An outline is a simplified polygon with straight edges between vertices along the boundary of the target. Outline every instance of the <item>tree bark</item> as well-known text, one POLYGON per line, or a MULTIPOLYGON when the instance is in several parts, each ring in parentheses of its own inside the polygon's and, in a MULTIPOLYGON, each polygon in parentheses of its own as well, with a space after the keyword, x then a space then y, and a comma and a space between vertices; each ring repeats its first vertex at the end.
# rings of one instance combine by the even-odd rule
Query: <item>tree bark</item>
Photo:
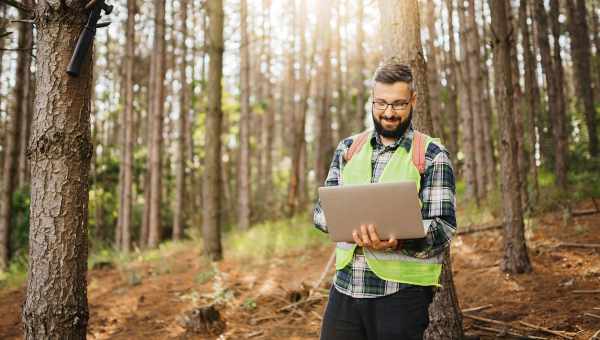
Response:
POLYGON ((238 185, 238 228, 242 230, 248 230, 250 226, 250 146, 250 121, 251 117, 250 112, 250 58, 249 47, 248 26, 247 22, 248 16, 247 0, 240 0, 241 12, 240 16, 241 22, 241 32, 240 55, 241 60, 240 79, 240 113, 239 144, 240 142, 238 185))
MULTIPOLYGON (((529 206, 529 199, 527 175, 528 171, 528 160, 527 149, 525 143, 526 138, 525 125, 525 116, 524 111, 526 103, 524 95, 519 82, 520 75, 516 44, 517 39, 515 38, 516 34, 514 32, 511 37, 513 42, 509 45, 510 49, 511 67, 511 80, 513 84, 513 112, 514 124, 516 131, 517 152, 519 183, 523 209, 529 206)), ((508 18, 509 31, 518 32, 518 23, 514 18, 512 6, 510 2, 506 2, 506 14, 508 18)))
MULTIPOLYGON (((519 11, 519 25, 521 36, 524 65, 524 76, 525 96, 527 116, 528 135, 527 143, 529 147, 529 169, 531 173, 531 179, 533 186, 533 191, 529 203, 533 206, 537 201, 539 197, 539 189, 536 156, 536 146, 538 142, 536 137, 537 133, 537 122, 536 118, 540 109, 539 94, 539 89, 535 73, 536 69, 536 64, 531 46, 529 27, 527 23, 528 11, 527 0, 520 0, 519 11)), ((527 174, 523 173, 524 177, 527 174)))
MULTIPOLYGON (((417 0, 406 1, 402 0, 378 0, 379 7, 383 24, 383 35, 390 38, 384 48, 384 57, 389 58, 394 57, 409 62, 413 69, 413 75, 417 86, 418 100, 421 104, 417 103, 418 110, 414 112, 413 123, 416 129, 428 134, 432 134, 433 126, 427 101, 428 96, 427 85, 427 68, 422 53, 419 24, 419 12, 417 0)), ((425 339, 463 339, 462 320, 453 282, 449 247, 445 254, 441 282, 443 287, 435 292, 433 301, 429 308, 430 323, 425 335, 425 339)))
POLYGON ((591 44, 589 36, 589 32, 586 18, 587 14, 584 0, 568 0, 566 3, 568 12, 567 21, 571 44, 571 53, 573 61, 575 80, 575 86, 579 100, 583 105, 588 136, 588 149, 591 157, 598 157, 598 139, 596 123, 596 110, 594 104, 594 92, 592 87, 591 58, 591 44))
POLYGON ((298 84, 300 88, 300 100, 295 110, 296 115, 293 121, 293 137, 291 151, 292 155, 292 168, 290 174, 290 180, 288 188, 287 201, 287 216, 291 217, 298 212, 300 191, 301 163, 302 159, 301 154, 302 148, 305 141, 305 130, 308 90, 310 81, 307 77, 307 49, 306 36, 307 6, 306 2, 302 2, 300 6, 298 36, 300 43, 300 64, 298 84))
POLYGON ((460 47, 459 78, 459 87, 458 92, 460 103, 460 117, 462 129, 461 142, 461 150, 463 155, 464 163, 462 168, 466 186, 466 196, 474 199, 478 206, 480 201, 477 199, 478 185, 476 174, 475 142, 474 127, 474 115, 472 110, 471 95, 471 89, 469 85, 470 64, 468 50, 468 33, 465 10, 467 9, 459 2, 457 9, 458 10, 460 26, 460 37, 461 43, 460 47))
POLYGON ((266 105, 265 116, 263 120, 264 144, 263 142, 264 164, 264 168, 263 172, 264 176, 264 207, 263 212, 270 219, 273 213, 273 190, 271 189, 273 184, 273 150, 274 106, 275 102, 273 84, 271 78, 272 77, 271 66, 272 61, 271 42, 272 27, 271 18, 271 0, 263 0, 263 6, 265 13, 265 19, 268 23, 268 31, 265 29, 267 35, 266 50, 266 84, 265 93, 266 105))
POLYGON ((433 1, 429 1, 427 4, 426 24, 429 38, 427 41, 428 58, 427 65, 428 77, 429 95, 431 103, 431 112, 433 127, 433 136, 436 137, 441 138, 444 144, 448 143, 449 139, 444 132, 444 126, 443 122, 447 120, 442 119, 442 105, 440 77, 439 78, 440 73, 438 65, 438 57, 439 51, 435 44, 436 37, 438 37, 435 27, 436 16, 435 5, 433 1))
POLYGON ((484 130, 485 118, 487 114, 484 110, 483 99, 483 91, 484 85, 482 77, 481 66, 480 42, 476 19, 475 4, 474 0, 469 0, 465 26, 467 38, 466 44, 468 56, 467 60, 469 64, 468 70, 469 74, 467 78, 470 89, 471 112, 473 123, 473 143, 475 160, 476 192, 478 200, 486 199, 487 194, 487 179, 485 169, 485 151, 484 130))
MULTIPOLYGON (((17 77, 23 77, 23 87, 22 120, 19 147, 18 168, 18 187, 22 187, 28 184, 30 180, 30 171, 29 162, 26 155, 29 140, 31 133, 31 124, 33 112, 34 95, 34 82, 31 70, 32 54, 31 50, 26 50, 19 53, 23 55, 23 74, 17 77)), ((32 49, 34 44, 33 37, 33 27, 26 23, 22 23, 19 29, 19 40, 22 34, 24 39, 18 45, 24 48, 32 49)), ((33 0, 24 0, 23 4, 31 8, 33 5, 33 0)))
MULTIPOLYGON (((458 112, 457 75, 458 71, 455 48, 456 45, 454 37, 454 28, 452 20, 448 20, 449 53, 446 56, 446 61, 445 65, 446 71, 448 99, 445 111, 447 115, 448 127, 448 136, 447 147, 451 157, 451 159, 456 171, 458 168, 458 163, 457 158, 459 134, 458 130, 458 120, 459 116, 458 112)), ((452 0, 445 0, 448 13, 448 18, 453 18, 454 8, 452 0)))
POLYGON ((321 36, 319 53, 321 60, 321 65, 318 76, 317 104, 316 123, 316 162, 315 166, 316 178, 317 183, 323 183, 327 175, 329 164, 329 160, 334 149, 332 137, 331 116, 330 110, 331 100, 331 93, 330 89, 331 77, 331 57, 330 59, 332 41, 331 34, 331 27, 329 21, 331 10, 330 4, 325 2, 319 2, 319 12, 318 17, 321 36))
POLYGON ((151 142, 149 171, 150 179, 150 204, 148 227, 148 246, 151 248, 156 248, 161 238, 161 220, 162 172, 162 156, 164 103, 165 93, 164 85, 166 61, 165 42, 165 0, 155 0, 155 16, 154 20, 155 26, 154 36, 155 70, 155 78, 154 87, 152 93, 154 103, 153 106, 154 110, 151 128, 151 142))
POLYGON ((134 138, 133 134, 134 122, 133 102, 134 98, 133 87, 133 72, 135 53, 135 26, 136 0, 127 0, 126 40, 125 77, 125 100, 124 131, 123 158, 122 162, 123 172, 123 182, 121 186, 122 194, 121 193, 122 217, 120 218, 121 224, 121 238, 121 251, 128 253, 131 247, 132 213, 132 197, 133 175, 133 158, 134 138))
POLYGON ((186 165, 188 161, 186 149, 187 145, 186 140, 189 110, 187 71, 187 47, 186 40, 188 36, 187 29, 188 0, 182 0, 180 3, 181 38, 180 47, 181 58, 179 66, 179 71, 181 84, 180 97, 180 107, 178 123, 177 148, 175 202, 173 214, 173 240, 180 240, 183 234, 184 206, 184 202, 186 190, 185 186, 186 178, 186 165))
POLYGON ((204 164, 205 164, 203 193, 204 201, 203 213, 204 217, 203 222, 204 253, 212 260, 222 260, 222 250, 220 234, 221 224, 219 217, 221 204, 220 200, 221 166, 221 136, 223 115, 221 108, 223 60, 224 43, 223 36, 223 26, 224 16, 222 0, 214 0, 207 3, 208 18, 210 22, 208 34, 208 41, 209 67, 207 95, 208 109, 206 120, 206 137, 205 142, 206 150, 204 164))
POLYGON ((500 148, 502 176, 501 175, 504 219, 504 253, 501 265, 503 271, 511 273, 519 273, 530 272, 531 268, 524 236, 524 228, 520 194, 517 157, 517 146, 513 114, 513 102, 510 46, 512 42, 508 25, 509 23, 504 0, 491 0, 492 28, 495 38, 493 42, 493 50, 494 72, 496 76, 495 95, 499 121, 500 138, 499 142, 500 148))
POLYGON ((553 38, 554 49, 553 58, 553 71, 556 75, 556 94, 554 105, 556 105, 556 112, 551 116, 555 123, 553 127, 553 137, 555 149, 555 163, 556 183, 558 187, 564 191, 567 191, 567 172, 568 142, 568 120, 566 114, 566 108, 564 92, 564 70, 562 64, 562 58, 560 54, 561 48, 559 41, 561 33, 559 18, 559 5, 558 0, 552 0, 550 3, 550 9, 549 16, 553 38))
MULTIPOLYGON (((17 61, 16 78, 12 103, 9 108, 9 113, 4 146, 5 150, 3 162, 3 168, 0 192, 0 271, 5 270, 8 266, 11 251, 10 247, 11 231, 12 201, 12 197, 18 183, 18 169, 22 128, 24 118, 28 113, 27 92, 29 84, 31 57, 29 50, 18 52, 17 61)), ((23 48, 28 47, 31 39, 28 24, 21 23, 18 34, 18 44, 19 48, 23 48)))
POLYGON ((365 58, 364 54, 365 50, 363 45, 365 40, 364 25, 364 4, 363 0, 354 1, 352 2, 357 2, 357 11, 356 28, 357 32, 356 41, 356 61, 355 66, 357 71, 355 75, 355 82, 354 86, 356 93, 356 115, 354 119, 355 125, 353 131, 356 132, 362 131, 366 128, 364 123, 366 114, 365 105, 367 100, 366 89, 364 83, 365 79, 364 74, 366 66, 365 63, 365 58))
POLYGON ((88 211, 88 176, 93 149, 90 132, 90 101, 92 86, 92 74, 91 53, 84 59, 80 77, 70 77, 65 72, 76 42, 87 17, 83 9, 85 1, 68 2, 46 1, 36 6, 35 13, 37 33, 36 84, 35 107, 29 153, 31 165, 31 219, 29 242, 29 262, 26 300, 23 307, 22 316, 26 339, 86 339, 88 316, 86 282, 88 246, 87 235, 88 211))

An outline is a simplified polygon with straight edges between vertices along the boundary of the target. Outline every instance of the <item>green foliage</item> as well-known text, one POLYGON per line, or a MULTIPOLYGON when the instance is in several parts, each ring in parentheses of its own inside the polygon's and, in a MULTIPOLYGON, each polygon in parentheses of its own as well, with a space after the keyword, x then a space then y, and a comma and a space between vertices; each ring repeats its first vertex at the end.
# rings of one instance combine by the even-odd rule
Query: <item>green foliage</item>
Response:
POLYGON ((10 243, 11 257, 18 257, 21 255, 27 255, 28 249, 30 206, 31 201, 30 196, 30 187, 27 185, 16 190, 13 194, 12 199, 11 222, 11 238, 10 243))
POLYGON ((28 266, 27 257, 27 253, 20 252, 19 255, 12 258, 6 271, 0 271, 0 288, 14 288, 22 286, 25 281, 27 277, 28 266))
POLYGON ((270 221, 254 226, 246 232, 232 232, 225 237, 224 243, 229 256, 244 258, 250 258, 258 260, 267 260, 274 256, 284 254, 288 252, 307 248, 311 246, 320 244, 325 245, 331 243, 326 235, 318 230, 312 225, 311 220, 307 215, 299 215, 291 219, 284 219, 276 221, 270 221))
POLYGON ((251 311, 257 308, 257 304, 255 300, 251 298, 247 298, 242 304, 242 308, 246 310, 251 311))

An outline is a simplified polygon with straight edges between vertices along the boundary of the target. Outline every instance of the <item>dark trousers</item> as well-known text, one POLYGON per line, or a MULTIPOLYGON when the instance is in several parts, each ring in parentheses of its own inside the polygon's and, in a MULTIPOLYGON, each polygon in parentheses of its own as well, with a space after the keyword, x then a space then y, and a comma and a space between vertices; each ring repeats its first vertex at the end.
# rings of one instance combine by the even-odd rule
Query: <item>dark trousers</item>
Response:
POLYGON ((429 322, 428 313, 428 308, 433 296, 433 287, 425 287, 413 286, 401 290, 394 294, 377 298, 353 298, 337 291, 333 286, 330 291, 329 299, 323 320, 320 340, 421 340, 429 322))

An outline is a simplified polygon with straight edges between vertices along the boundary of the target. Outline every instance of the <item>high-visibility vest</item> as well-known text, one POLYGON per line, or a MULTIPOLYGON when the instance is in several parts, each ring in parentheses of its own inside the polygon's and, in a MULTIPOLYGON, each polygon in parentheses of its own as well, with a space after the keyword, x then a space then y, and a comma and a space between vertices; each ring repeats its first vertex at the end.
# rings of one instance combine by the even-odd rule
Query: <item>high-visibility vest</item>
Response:
MULTIPOLYGON (((380 278, 385 280, 423 286, 439 286, 439 279, 442 267, 442 255, 424 259, 417 258, 397 252, 376 251, 364 248, 364 253, 370 269, 380 278)), ((425 153, 429 144, 435 140, 437 144, 439 141, 415 130, 410 152, 402 147, 398 147, 386 165, 378 181, 380 183, 404 181, 414 181, 419 192, 421 175, 425 169, 425 153)), ((369 140, 373 130, 368 130, 353 137, 354 141, 344 157, 347 162, 342 171, 342 185, 365 184, 371 183, 372 171, 371 163, 373 148, 369 140)), ((337 242, 336 247, 336 270, 340 270, 347 266, 352 260, 356 245, 355 243, 337 242)))

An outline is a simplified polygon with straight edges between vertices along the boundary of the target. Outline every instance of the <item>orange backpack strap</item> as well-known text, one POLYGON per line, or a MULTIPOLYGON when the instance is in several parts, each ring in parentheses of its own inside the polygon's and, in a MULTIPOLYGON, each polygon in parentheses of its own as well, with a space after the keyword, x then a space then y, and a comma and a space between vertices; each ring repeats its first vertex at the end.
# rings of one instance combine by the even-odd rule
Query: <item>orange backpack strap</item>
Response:
POLYGON ((345 153, 343 157, 346 162, 350 161, 350 160, 354 155, 360 151, 365 143, 369 138, 371 134, 371 130, 367 130, 357 135, 356 134, 353 142, 349 148, 345 153))
POLYGON ((424 134, 416 130, 414 130, 412 145, 412 159, 413 163, 418 170, 421 175, 425 172, 425 157, 427 141, 427 136, 424 134))

